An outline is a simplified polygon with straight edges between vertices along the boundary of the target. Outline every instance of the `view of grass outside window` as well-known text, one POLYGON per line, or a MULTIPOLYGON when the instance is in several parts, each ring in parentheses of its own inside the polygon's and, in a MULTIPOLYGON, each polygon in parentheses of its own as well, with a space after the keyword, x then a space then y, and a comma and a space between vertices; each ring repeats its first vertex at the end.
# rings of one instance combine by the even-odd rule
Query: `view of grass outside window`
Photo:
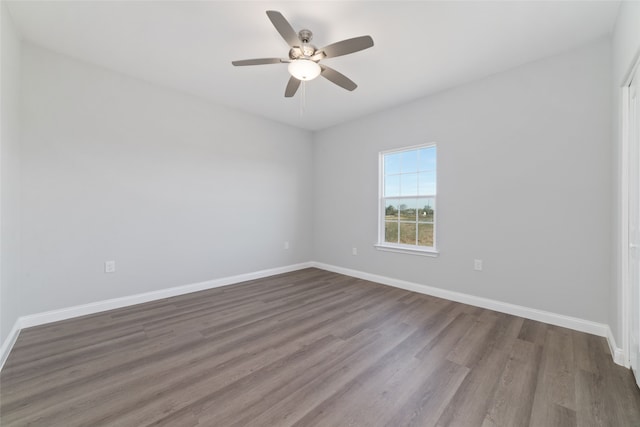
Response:
POLYGON ((436 195, 436 145, 426 145, 396 151, 381 153, 381 165, 382 183, 380 204, 382 211, 380 216, 381 220, 381 244, 416 249, 435 249, 435 217, 436 195))

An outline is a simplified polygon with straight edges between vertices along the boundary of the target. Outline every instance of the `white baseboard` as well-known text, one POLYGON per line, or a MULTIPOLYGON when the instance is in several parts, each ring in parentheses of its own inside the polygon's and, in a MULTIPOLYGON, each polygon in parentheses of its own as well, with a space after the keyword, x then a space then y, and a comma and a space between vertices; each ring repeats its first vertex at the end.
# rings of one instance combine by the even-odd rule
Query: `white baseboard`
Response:
POLYGON ((625 366, 622 349, 617 347, 609 325, 541 310, 462 293, 374 274, 317 262, 311 262, 313 267, 370 281, 407 290, 496 311, 546 323, 607 338, 613 359, 616 364, 625 366))
POLYGON ((12 330, 0 349, 0 370, 1 370, 16 340, 21 329, 96 313, 171 297, 253 280, 312 267, 311 261, 287 266, 268 269, 191 284, 106 300, 50 311, 23 316, 17 319, 12 330))
POLYGON ((6 339, 4 340, 0 349, 0 370, 1 370, 11 350, 17 339, 21 329, 20 322, 20 318, 18 318, 14 324, 6 339))
POLYGON ((610 327, 607 324, 607 332, 606 336, 610 351, 613 359, 616 364, 629 368, 630 366, 628 360, 624 357, 624 353, 621 348, 617 347, 614 335, 610 327))
POLYGON ((23 316, 17 319, 12 329, 0 348, 0 371, 17 339, 21 329, 138 304, 252 280, 312 267, 350 276, 378 283, 446 299, 563 327, 604 337, 608 340, 613 360, 616 364, 628 367, 621 349, 617 347, 610 327, 605 324, 512 304, 462 293, 350 269, 317 262, 307 262, 264 270, 144 293, 85 304, 57 310, 23 316))

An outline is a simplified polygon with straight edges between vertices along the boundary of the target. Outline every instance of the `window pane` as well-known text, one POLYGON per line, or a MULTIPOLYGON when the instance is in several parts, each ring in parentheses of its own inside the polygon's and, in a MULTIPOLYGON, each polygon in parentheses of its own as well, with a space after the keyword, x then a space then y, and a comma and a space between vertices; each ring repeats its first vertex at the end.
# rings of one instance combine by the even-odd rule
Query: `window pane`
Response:
POLYGON ((393 176, 385 176, 385 181, 384 196, 387 197, 400 196, 400 175, 395 175, 393 176))
POLYGON ((397 220, 398 216, 398 209, 399 201, 394 199, 390 199, 385 201, 385 220, 397 220))
POLYGON ((419 149, 419 170, 424 171, 435 171, 436 167, 436 150, 434 146, 429 148, 419 149))
POLYGON ((401 170, 403 173, 412 172, 417 172, 418 168, 418 150, 410 150, 412 151, 401 152, 401 170))
POLYGON ((401 173, 400 172, 401 153, 397 153, 391 154, 384 155, 384 167, 385 175, 401 173))
POLYGON ((404 174, 400 175, 401 177, 400 195, 405 196, 418 195, 418 174, 413 173, 411 174, 404 174))
POLYGON ((437 179, 436 174, 437 160, 436 147, 433 145, 382 154, 383 170, 381 196, 381 203, 382 215, 380 215, 384 232, 380 243, 397 244, 409 246, 434 248, 436 193, 437 179))
POLYGON ((405 244, 416 245, 416 223, 400 223, 400 243, 405 244))
POLYGON ((396 222, 387 221, 386 223, 385 221, 385 242, 396 243, 398 242, 398 223, 396 222))
POLYGON ((401 221, 411 221, 416 222, 416 215, 417 205, 415 199, 401 199, 399 206, 399 213, 401 221))
POLYGON ((433 222, 434 218, 435 204, 435 198, 422 198, 417 200, 418 212, 418 222, 433 222))
POLYGON ((433 224, 418 224, 418 245, 423 246, 434 247, 433 240, 433 224))
POLYGON ((423 195, 432 194, 436 194, 436 181, 435 172, 422 172, 418 174, 418 178, 419 194, 423 195))

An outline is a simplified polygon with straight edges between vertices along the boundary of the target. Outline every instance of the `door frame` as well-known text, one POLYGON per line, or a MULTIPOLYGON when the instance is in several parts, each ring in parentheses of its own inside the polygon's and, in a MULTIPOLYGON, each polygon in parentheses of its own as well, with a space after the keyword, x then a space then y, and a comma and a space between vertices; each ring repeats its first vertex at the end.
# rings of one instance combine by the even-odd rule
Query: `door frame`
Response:
MULTIPOLYGON (((621 124, 620 129, 621 151, 621 171, 620 236, 620 250, 621 260, 620 269, 621 293, 620 297, 621 301, 622 360, 616 360, 617 363, 622 363, 625 367, 630 368, 630 334, 632 317, 631 312, 632 305, 631 298, 631 284, 629 278, 629 257, 630 253, 629 240, 629 196, 630 174, 630 143, 629 139, 630 123, 630 85, 636 70, 640 68, 640 51, 635 55, 632 65, 625 76, 621 90, 621 124)), ((614 359, 618 359, 614 353, 614 359)))

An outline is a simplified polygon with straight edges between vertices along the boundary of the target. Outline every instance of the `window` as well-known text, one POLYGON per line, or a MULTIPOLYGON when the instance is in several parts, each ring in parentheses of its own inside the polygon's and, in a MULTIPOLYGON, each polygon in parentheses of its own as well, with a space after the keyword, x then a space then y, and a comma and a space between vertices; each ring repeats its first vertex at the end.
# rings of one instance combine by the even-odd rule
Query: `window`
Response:
POLYGON ((427 254, 436 254, 436 146, 431 144, 380 153, 380 175, 379 228, 378 249, 427 254))

